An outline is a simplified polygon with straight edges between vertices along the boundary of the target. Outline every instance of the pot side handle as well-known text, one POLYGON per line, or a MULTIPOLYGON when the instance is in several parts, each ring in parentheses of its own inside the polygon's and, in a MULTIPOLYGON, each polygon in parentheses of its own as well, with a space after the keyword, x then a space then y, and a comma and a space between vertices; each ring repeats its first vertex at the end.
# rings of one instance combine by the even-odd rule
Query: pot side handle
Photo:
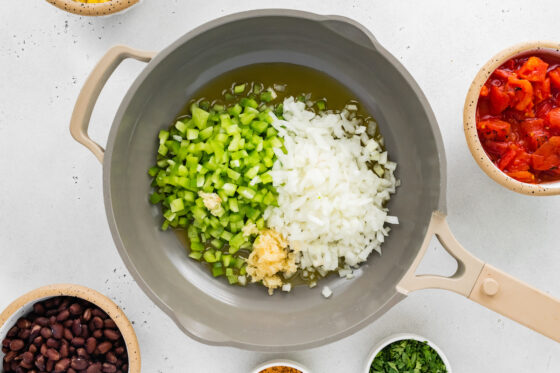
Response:
POLYGON ((529 285, 478 259, 460 245, 451 232, 444 215, 440 212, 434 212, 423 244, 412 265, 397 286, 397 290, 404 294, 417 290, 433 288, 448 290, 463 295, 485 307, 490 309, 556 341, 560 343, 560 300, 549 295, 529 285), (448 277, 433 275, 416 275, 416 271, 425 254, 433 235, 435 235, 446 251, 456 259, 458 263, 457 271, 452 276, 448 277))
POLYGON ((108 50, 94 68, 86 80, 81 90, 74 107, 70 123, 70 131, 73 138, 91 151, 102 164, 105 150, 88 136, 88 128, 92 112, 96 102, 102 89, 109 78, 122 61, 128 58, 133 58, 139 61, 145 62, 149 62, 156 53, 155 52, 138 50, 122 45, 117 45, 108 50))

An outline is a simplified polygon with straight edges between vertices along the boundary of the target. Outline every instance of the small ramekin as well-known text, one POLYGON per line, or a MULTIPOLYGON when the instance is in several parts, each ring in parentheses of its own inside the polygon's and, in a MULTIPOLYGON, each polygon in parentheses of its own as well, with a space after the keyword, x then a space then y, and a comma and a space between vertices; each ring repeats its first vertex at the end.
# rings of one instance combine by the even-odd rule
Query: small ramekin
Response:
MULTIPOLYGON (((92 289, 83 286, 71 284, 56 284, 42 287, 31 291, 18 298, 10 304, 0 314, 0 341, 4 339, 8 331, 16 322, 20 317, 24 316, 32 311, 32 306, 37 302, 53 297, 64 296, 80 298, 96 305, 102 310, 115 322, 123 337, 126 346, 128 357, 129 373, 141 373, 141 365, 140 350, 137 338, 132 325, 122 310, 110 299, 104 295, 92 289)), ((0 352, 0 363, 4 353, 0 352)))
POLYGON ((278 359, 270 361, 261 364, 252 371, 250 372, 253 373, 258 373, 267 368, 269 368, 277 366, 283 366, 297 369, 301 371, 303 373, 311 373, 308 369, 304 367, 300 364, 294 361, 282 359, 278 359))
POLYGON ((384 339, 372 349, 367 358, 364 366, 363 373, 369 373, 371 365, 373 361, 379 352, 384 348, 392 343, 397 341, 409 339, 427 343, 430 347, 436 351, 441 358, 445 365, 448 373, 452 373, 451 366, 447 358, 441 349, 428 339, 415 334, 403 333, 392 335, 384 339))
POLYGON ((523 194, 537 196, 556 195, 560 194, 560 182, 534 184, 521 182, 509 176, 503 172, 493 163, 484 150, 479 138, 476 125, 476 112, 480 91, 482 87, 491 75, 497 68, 510 59, 521 55, 525 55, 533 52, 540 53, 545 52, 560 53, 560 44, 555 42, 535 41, 515 45, 502 51, 497 54, 483 66, 474 79, 467 94, 464 106, 464 113, 463 117, 464 131, 469 149, 473 157, 480 167, 488 176, 501 185, 515 192, 523 194))

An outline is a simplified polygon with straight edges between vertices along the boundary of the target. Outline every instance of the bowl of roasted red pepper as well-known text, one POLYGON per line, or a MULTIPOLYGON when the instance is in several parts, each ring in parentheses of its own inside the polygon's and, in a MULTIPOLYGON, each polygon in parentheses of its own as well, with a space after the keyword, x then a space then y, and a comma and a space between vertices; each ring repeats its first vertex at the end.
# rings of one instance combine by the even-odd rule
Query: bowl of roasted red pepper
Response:
POLYGON ((549 42, 530 42, 511 47, 496 55, 479 71, 468 92, 464 109, 464 129, 468 145, 474 158, 483 170, 498 183, 516 192, 531 195, 549 195, 560 194, 560 44, 549 42))

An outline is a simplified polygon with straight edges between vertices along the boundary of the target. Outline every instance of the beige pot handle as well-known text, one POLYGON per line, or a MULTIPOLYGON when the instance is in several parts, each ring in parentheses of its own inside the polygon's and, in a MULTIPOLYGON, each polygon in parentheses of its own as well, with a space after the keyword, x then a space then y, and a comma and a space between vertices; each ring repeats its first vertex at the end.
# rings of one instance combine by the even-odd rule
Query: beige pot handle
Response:
POLYGON ((421 248, 410 268, 397 286, 398 291, 404 294, 417 290, 435 288, 453 291, 528 327, 560 343, 560 300, 534 288, 527 284, 512 277, 477 258, 462 247, 452 234, 442 213, 434 212, 427 233, 421 248), (416 275, 415 273, 426 252, 433 235, 435 235, 447 252, 458 261, 458 269, 452 276, 448 277, 433 275, 416 275))
POLYGON ((82 88, 75 104, 70 123, 70 131, 73 138, 91 151, 101 163, 103 163, 104 149, 88 137, 88 127, 93 109, 101 91, 108 79, 122 61, 127 58, 132 58, 144 62, 149 62, 156 53, 149 51, 142 51, 130 48, 126 46, 118 45, 108 50, 91 72, 82 88))

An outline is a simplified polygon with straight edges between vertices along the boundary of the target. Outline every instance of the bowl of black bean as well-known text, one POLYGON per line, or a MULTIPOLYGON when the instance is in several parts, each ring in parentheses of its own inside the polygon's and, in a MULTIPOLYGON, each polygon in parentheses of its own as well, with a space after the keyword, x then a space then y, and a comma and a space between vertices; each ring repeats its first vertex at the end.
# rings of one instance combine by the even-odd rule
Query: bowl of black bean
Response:
POLYGON ((22 373, 43 372, 66 373, 139 373, 141 369, 140 351, 137 338, 132 325, 122 310, 111 299, 96 291, 79 285, 67 284, 59 284, 38 288, 13 301, 0 315, 1 367, 3 373, 22 373))

